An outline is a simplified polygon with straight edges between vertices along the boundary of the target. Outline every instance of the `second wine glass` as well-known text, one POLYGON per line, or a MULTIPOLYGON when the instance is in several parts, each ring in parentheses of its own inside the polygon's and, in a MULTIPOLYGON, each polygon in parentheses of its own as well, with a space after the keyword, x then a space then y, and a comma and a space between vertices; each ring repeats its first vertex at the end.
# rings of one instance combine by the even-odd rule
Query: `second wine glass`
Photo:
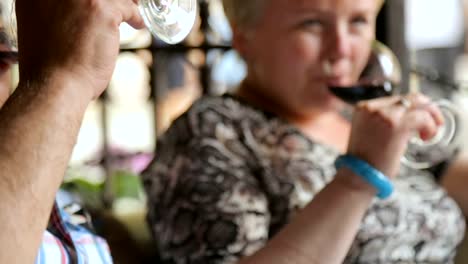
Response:
MULTIPOLYGON (((368 100, 384 96, 396 95, 402 91, 397 87, 401 80, 401 72, 398 60, 392 51, 386 46, 378 41, 374 41, 368 63, 356 85, 348 87, 329 87, 333 94, 349 104, 355 104, 362 100, 368 100)), ((436 165, 446 160, 452 156, 459 146, 458 137, 460 130, 460 114, 457 109, 450 101, 443 99, 439 99, 432 102, 439 107, 444 119, 444 124, 439 127, 435 136, 428 140, 424 141, 416 134, 409 140, 406 151, 401 160, 403 164, 415 169, 425 169, 436 165)))

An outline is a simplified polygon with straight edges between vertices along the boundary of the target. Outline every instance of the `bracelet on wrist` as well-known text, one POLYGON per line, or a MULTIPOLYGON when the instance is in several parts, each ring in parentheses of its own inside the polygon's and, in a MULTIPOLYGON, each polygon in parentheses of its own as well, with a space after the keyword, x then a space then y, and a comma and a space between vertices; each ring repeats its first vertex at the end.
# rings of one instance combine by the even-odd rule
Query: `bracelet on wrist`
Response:
POLYGON ((335 168, 338 170, 344 167, 350 169, 354 173, 359 176, 369 184, 374 187, 377 191, 377 196, 381 199, 385 199, 389 197, 393 192, 394 188, 392 182, 380 171, 372 166, 368 163, 363 160, 356 157, 352 155, 346 154, 348 155, 342 155, 337 158, 335 162, 335 168))

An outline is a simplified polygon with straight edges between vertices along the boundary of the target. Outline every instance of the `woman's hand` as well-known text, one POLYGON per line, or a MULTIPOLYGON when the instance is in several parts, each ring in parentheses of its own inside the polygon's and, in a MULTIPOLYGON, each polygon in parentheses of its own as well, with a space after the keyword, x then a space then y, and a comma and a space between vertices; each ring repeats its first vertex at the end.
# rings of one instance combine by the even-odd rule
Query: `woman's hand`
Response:
POLYGON ((19 60, 21 81, 43 82, 51 78, 60 78, 69 81, 74 81, 90 89, 90 95, 95 98, 105 89, 111 77, 119 50, 119 26, 121 22, 127 22, 137 28, 144 26, 138 11, 137 0, 37 0, 33 1, 23 0, 16 0, 16 8, 18 27, 19 60))
POLYGON ((347 152, 365 160, 371 164, 391 178, 396 176, 398 172, 400 163, 400 159, 406 149, 407 141, 414 135, 418 133, 423 140, 429 139, 435 135, 439 125, 443 124, 443 117, 439 110, 435 105, 431 103, 430 99, 420 94, 415 93, 404 97, 398 96, 388 97, 362 102, 357 105, 352 124, 352 130, 347 152))

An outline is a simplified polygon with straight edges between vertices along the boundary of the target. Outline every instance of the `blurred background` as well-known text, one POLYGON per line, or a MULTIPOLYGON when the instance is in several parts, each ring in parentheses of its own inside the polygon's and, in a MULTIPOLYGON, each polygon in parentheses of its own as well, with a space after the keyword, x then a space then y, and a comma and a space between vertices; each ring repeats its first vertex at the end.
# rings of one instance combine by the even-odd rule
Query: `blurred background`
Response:
MULTIPOLYGON (((202 94, 223 94, 235 88, 245 75, 246 70, 241 58, 230 48, 231 32, 223 11, 221 0, 199 0, 199 13, 195 27, 184 42, 176 45, 168 45, 155 38, 146 30, 135 30, 125 24, 121 25, 121 51, 113 77, 105 94, 91 104, 87 111, 64 183, 63 188, 90 211, 93 215, 97 231, 108 239, 114 256, 117 263, 143 263, 154 259, 151 240, 145 221, 145 198, 139 179, 139 173, 158 152, 155 143, 158 136, 202 94)), ((377 37, 395 52, 400 61, 403 72, 403 81, 400 90, 419 90, 436 98, 447 98, 452 100, 468 113, 468 43, 466 39, 468 26, 468 0, 391 0, 386 2, 378 20, 377 37)), ((468 248, 460 250, 459 263, 468 263, 468 248)), ((18 74, 14 70, 12 88, 16 85, 18 74)), ((468 148, 468 132, 461 132, 467 134, 462 148, 468 148)), ((11 6, 10 0, 3 0, 6 10, 11 6)), ((6 18, 7 25, 15 22, 12 18, 6 18)), ((464 118, 468 122, 468 114, 464 118)))

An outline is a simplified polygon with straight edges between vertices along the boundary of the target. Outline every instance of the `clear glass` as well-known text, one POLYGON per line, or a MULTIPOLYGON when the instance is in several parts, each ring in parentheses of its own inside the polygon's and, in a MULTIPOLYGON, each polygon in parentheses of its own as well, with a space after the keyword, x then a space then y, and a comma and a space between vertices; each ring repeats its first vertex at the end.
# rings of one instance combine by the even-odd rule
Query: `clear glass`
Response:
POLYGON ((405 154, 402 158, 402 162, 412 168, 421 169, 429 168, 445 160, 455 153, 459 145, 458 139, 458 135, 460 131, 460 115, 457 109, 450 101, 443 99, 433 101, 439 107, 444 119, 444 124, 438 128, 437 134, 432 138, 424 142, 420 137, 416 135, 409 140, 405 154))
MULTIPOLYGON (((401 78, 401 72, 398 60, 392 51, 382 43, 375 41, 372 47, 372 51, 368 63, 359 80, 354 86, 348 87, 330 87, 331 92, 346 102, 352 104, 356 103, 361 100, 367 100, 383 96, 387 96, 401 93, 401 89, 398 88, 401 78)), ((432 102, 439 107, 444 119, 444 124, 439 127, 436 135, 432 138, 424 142, 417 134, 409 140, 406 151, 401 161, 409 167, 417 169, 426 169, 438 164, 449 158, 456 151, 459 144, 460 124, 460 114, 455 106, 449 100, 439 99, 432 102)))
POLYGON ((195 22, 197 11, 197 0, 139 0, 139 9, 143 19, 147 27, 155 36, 169 44, 174 44, 182 41, 190 32, 195 22))

